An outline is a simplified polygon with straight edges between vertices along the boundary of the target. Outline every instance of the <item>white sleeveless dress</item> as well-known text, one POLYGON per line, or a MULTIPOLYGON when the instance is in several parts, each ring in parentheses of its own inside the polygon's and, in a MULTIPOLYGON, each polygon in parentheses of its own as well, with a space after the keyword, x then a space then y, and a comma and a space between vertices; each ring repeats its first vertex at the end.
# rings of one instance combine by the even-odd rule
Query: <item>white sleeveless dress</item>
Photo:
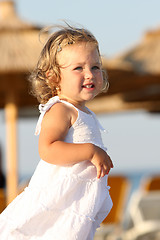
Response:
MULTIPOLYGON (((97 175, 95 166, 88 160, 73 165, 61 166, 50 164, 42 160, 41 159, 32 177, 28 187, 4 210, 0 216, 0 239, 5 240, 92 240, 96 229, 111 210, 112 206, 112 201, 109 194, 109 188, 107 185, 107 174, 104 178, 97 179, 96 175, 97 175)), ((41 114, 38 121, 36 129, 36 135, 40 133, 42 119, 46 111, 53 105, 58 102, 62 102, 70 105, 78 111, 78 116, 76 121, 70 128, 64 142, 73 143, 92 143, 105 150, 101 137, 100 129, 101 127, 94 114, 89 109, 89 114, 82 112, 69 103, 61 100, 57 96, 52 98, 44 105, 40 105, 40 110, 41 114)))

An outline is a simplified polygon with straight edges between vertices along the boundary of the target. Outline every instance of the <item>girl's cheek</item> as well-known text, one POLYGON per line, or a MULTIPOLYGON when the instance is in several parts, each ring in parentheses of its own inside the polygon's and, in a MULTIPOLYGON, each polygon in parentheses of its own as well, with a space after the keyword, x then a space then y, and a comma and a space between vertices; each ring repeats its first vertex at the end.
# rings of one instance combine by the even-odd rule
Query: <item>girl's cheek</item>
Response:
POLYGON ((99 92, 101 92, 103 88, 103 84, 104 86, 103 81, 102 79, 99 84, 99 92))
POLYGON ((99 75, 98 80, 98 85, 102 87, 103 85, 103 76, 101 75, 99 75))

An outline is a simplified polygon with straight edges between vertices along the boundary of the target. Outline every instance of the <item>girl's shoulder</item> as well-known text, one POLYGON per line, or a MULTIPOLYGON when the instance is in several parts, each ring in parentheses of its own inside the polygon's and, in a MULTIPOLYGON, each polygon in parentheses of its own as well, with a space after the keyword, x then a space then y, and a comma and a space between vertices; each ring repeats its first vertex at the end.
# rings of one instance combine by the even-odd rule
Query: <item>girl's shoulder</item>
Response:
POLYGON ((36 126, 35 135, 39 135, 39 134, 41 131, 41 125, 45 126, 45 128, 48 128, 53 126, 53 125, 58 127, 60 125, 64 125, 64 124, 69 127, 73 125, 73 124, 76 120, 78 116, 78 112, 72 105, 67 103, 67 102, 60 100, 57 96, 52 98, 45 104, 40 104, 39 107, 40 115, 36 126))
POLYGON ((76 120, 78 115, 78 112, 73 107, 66 104, 62 102, 58 102, 52 106, 46 113, 44 117, 44 122, 45 120, 48 121, 53 121, 53 119, 56 119, 61 122, 62 121, 70 122, 71 126, 76 120))

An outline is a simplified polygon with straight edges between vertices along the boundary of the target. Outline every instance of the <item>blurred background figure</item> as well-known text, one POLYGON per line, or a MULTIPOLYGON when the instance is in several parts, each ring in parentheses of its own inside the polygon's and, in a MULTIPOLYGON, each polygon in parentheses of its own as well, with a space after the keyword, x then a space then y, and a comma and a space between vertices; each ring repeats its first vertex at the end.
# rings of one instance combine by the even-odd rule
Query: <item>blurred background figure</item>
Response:
POLYGON ((3 158, 1 146, 0 144, 0 188, 4 188, 5 186, 5 178, 2 168, 2 156, 3 158))
POLYGON ((3 211, 6 206, 6 202, 5 189, 6 185, 5 176, 2 169, 2 157, 3 159, 2 148, 0 144, 0 213, 3 211))

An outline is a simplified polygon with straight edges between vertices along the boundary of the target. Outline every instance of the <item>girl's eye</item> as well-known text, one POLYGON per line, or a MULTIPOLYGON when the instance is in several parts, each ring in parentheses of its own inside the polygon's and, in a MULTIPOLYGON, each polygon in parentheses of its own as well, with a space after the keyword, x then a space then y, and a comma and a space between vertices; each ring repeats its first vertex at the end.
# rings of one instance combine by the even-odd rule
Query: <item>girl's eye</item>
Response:
POLYGON ((79 66, 79 67, 74 68, 74 70, 82 70, 82 67, 79 66))
POLYGON ((95 70, 99 70, 101 68, 98 66, 93 66, 92 69, 95 70))

